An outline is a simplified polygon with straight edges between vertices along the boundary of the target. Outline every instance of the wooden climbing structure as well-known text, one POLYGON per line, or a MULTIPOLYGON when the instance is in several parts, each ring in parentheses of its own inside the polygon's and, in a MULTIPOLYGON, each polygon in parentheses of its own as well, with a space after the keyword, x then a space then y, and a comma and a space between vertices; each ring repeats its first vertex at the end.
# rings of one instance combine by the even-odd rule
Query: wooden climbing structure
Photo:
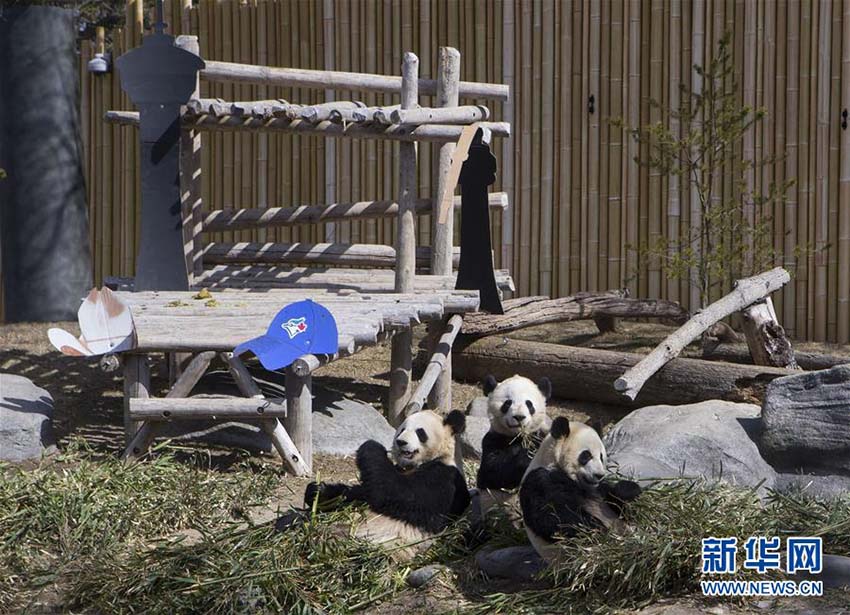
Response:
MULTIPOLYGON (((392 341, 388 419, 397 425, 407 413, 428 405, 444 412, 450 408, 451 346, 466 314, 480 309, 479 288, 456 289, 456 272, 461 254, 453 245, 453 218, 440 208, 467 206, 453 195, 452 154, 461 135, 476 136, 472 148, 488 150, 492 138, 510 136, 510 124, 491 121, 486 105, 459 105, 460 98, 508 100, 508 86, 459 81, 460 54, 452 48, 440 48, 437 79, 419 78, 417 56, 404 53, 401 77, 246 65, 202 60, 197 71, 198 37, 171 38, 159 26, 143 45, 117 60, 121 82, 142 112, 109 111, 106 121, 139 127, 143 150, 141 177, 157 177, 161 184, 142 185, 142 244, 133 287, 118 294, 130 306, 136 329, 136 346, 124 356, 127 456, 143 454, 161 422, 201 418, 252 420, 260 424, 292 472, 308 474, 311 466, 311 373, 321 365, 387 339, 392 341), (399 190, 397 200, 225 210, 205 210, 201 192, 201 132, 222 131, 273 131, 336 138, 399 140, 399 190), (335 355, 301 357, 286 369, 286 399, 264 399, 241 359, 231 354, 236 345, 263 332, 280 307, 308 297, 325 305, 335 317, 339 328, 339 349, 335 355), (396 219, 396 246, 329 243, 226 243, 205 241, 206 233, 366 218, 396 219), (306 106, 283 100, 227 101, 200 98, 199 79, 268 85, 389 93, 399 95, 399 105, 371 109, 353 100, 306 106), (213 360, 225 363, 244 398, 191 398, 192 389, 213 360), (441 143, 435 195, 424 199, 417 194, 417 141, 441 143), (433 356, 417 389, 411 383, 412 327, 430 322, 433 356), (167 353, 175 366, 174 381, 166 398, 150 398, 150 354, 167 353), (187 70, 186 74, 167 76, 180 86, 140 89, 139 84, 155 82, 166 56, 187 70), (416 247, 415 220, 420 214, 432 214, 433 245, 416 247), (214 308, 194 298, 201 287, 214 292, 214 308), (188 86, 193 93, 174 107, 175 92, 188 86), (436 95, 434 108, 419 107, 420 95, 436 95), (161 116, 168 104, 175 108, 171 123, 161 116), (163 107, 155 97, 169 97, 163 107)), ((510 274, 490 269, 486 274, 501 290, 512 289, 510 274)), ((485 196, 483 209, 507 207, 505 193, 485 196)), ((489 228, 481 228, 489 258, 489 228)))

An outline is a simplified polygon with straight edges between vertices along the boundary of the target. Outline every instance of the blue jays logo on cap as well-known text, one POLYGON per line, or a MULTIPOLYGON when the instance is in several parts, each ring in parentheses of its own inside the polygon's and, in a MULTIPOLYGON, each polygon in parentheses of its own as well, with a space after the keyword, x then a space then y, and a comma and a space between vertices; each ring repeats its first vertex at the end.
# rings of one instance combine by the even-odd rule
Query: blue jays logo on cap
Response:
POLYGON ((310 300, 305 300, 287 305, 277 313, 265 334, 242 343, 234 349, 234 355, 240 355, 249 351, 256 355, 263 367, 268 370, 280 369, 289 365, 296 359, 305 354, 335 354, 338 350, 338 331, 336 323, 330 312, 323 306, 310 300))

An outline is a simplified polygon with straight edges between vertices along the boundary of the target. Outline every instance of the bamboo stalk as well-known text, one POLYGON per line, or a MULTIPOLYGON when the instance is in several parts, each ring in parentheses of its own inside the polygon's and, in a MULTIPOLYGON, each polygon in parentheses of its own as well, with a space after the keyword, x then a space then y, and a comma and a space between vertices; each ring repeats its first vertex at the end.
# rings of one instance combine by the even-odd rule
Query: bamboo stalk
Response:
POLYGON ((831 3, 827 0, 820 0, 819 8, 817 82, 817 99, 816 170, 815 234, 816 263, 814 291, 815 303, 814 326, 814 341, 827 341, 827 307, 828 303, 827 286, 827 247, 829 236, 828 220, 830 191, 829 186, 829 158, 831 43, 831 3))

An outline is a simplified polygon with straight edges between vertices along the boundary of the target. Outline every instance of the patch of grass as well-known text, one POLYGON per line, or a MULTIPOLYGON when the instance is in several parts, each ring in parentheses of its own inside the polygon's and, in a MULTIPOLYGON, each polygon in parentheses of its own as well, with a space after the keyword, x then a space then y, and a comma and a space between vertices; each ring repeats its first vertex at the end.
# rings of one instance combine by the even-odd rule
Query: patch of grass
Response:
MULTIPOLYGON (((771 493, 764 506, 753 491, 716 483, 671 482, 649 488, 628 510, 629 531, 621 533, 586 530, 562 542, 563 559, 545 574, 552 588, 509 594, 495 594, 487 597, 481 611, 500 610, 506 612, 588 612, 637 607, 659 599, 698 591, 701 578, 701 540, 705 537, 738 537, 739 550, 749 536, 819 535, 823 537, 825 553, 850 555, 850 496, 829 502, 801 493, 771 493)), ((726 578, 745 579, 766 577, 739 567, 739 572, 726 578)))
POLYGON ((349 536, 341 529, 356 511, 317 514, 308 524, 280 533, 269 526, 220 528, 207 534, 199 544, 185 545, 178 541, 163 541, 150 548, 141 547, 106 557, 94 557, 79 562, 69 592, 73 605, 101 612, 127 613, 131 612, 158 613, 346 613, 358 610, 390 597, 403 585, 406 570, 396 567, 387 552, 349 536))
POLYGON ((23 471, 11 464, 0 464, 0 612, 7 612, 36 593, 39 588, 63 579, 67 565, 89 558, 98 559, 104 554, 122 550, 129 543, 137 543, 190 528, 202 530, 231 519, 245 507, 266 500, 280 480, 279 470, 242 461, 230 472, 211 471, 201 455, 187 462, 179 462, 168 451, 144 463, 128 465, 116 459, 101 459, 81 441, 72 442, 60 459, 45 463, 33 470, 23 471))

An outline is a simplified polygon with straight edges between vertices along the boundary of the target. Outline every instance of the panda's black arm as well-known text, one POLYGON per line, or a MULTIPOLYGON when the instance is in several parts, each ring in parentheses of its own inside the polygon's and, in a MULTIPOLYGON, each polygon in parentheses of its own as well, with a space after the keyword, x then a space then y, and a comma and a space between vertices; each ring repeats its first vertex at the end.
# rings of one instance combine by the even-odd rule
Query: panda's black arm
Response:
POLYGON ((598 492, 605 502, 609 504, 620 516, 622 514, 623 505, 636 499, 642 494, 642 489, 638 483, 630 480, 620 480, 601 483, 598 488, 598 492))
POLYGON ((482 441, 482 458, 477 477, 477 487, 487 489, 513 489, 518 487, 530 462, 529 452, 522 446, 521 441, 493 432, 488 432, 482 441))
POLYGON ((357 454, 357 463, 367 502, 373 511, 394 517, 434 532, 444 529, 449 519, 463 512, 469 503, 469 495, 461 475, 456 468, 437 461, 428 462, 409 472, 402 472, 387 458, 386 449, 377 442, 370 441, 362 444, 357 454))
POLYGON ((587 516, 582 509, 582 497, 578 486, 561 472, 548 470, 544 468, 537 468, 524 479, 520 492, 520 501, 524 522, 534 533, 551 542, 557 534, 570 534, 569 530, 587 522, 587 516))
POLYGON ((367 502, 366 494, 362 485, 351 485, 339 483, 321 483, 311 482, 305 490, 304 505, 308 508, 313 508, 314 504, 320 510, 332 510, 339 507, 356 502, 367 502))

